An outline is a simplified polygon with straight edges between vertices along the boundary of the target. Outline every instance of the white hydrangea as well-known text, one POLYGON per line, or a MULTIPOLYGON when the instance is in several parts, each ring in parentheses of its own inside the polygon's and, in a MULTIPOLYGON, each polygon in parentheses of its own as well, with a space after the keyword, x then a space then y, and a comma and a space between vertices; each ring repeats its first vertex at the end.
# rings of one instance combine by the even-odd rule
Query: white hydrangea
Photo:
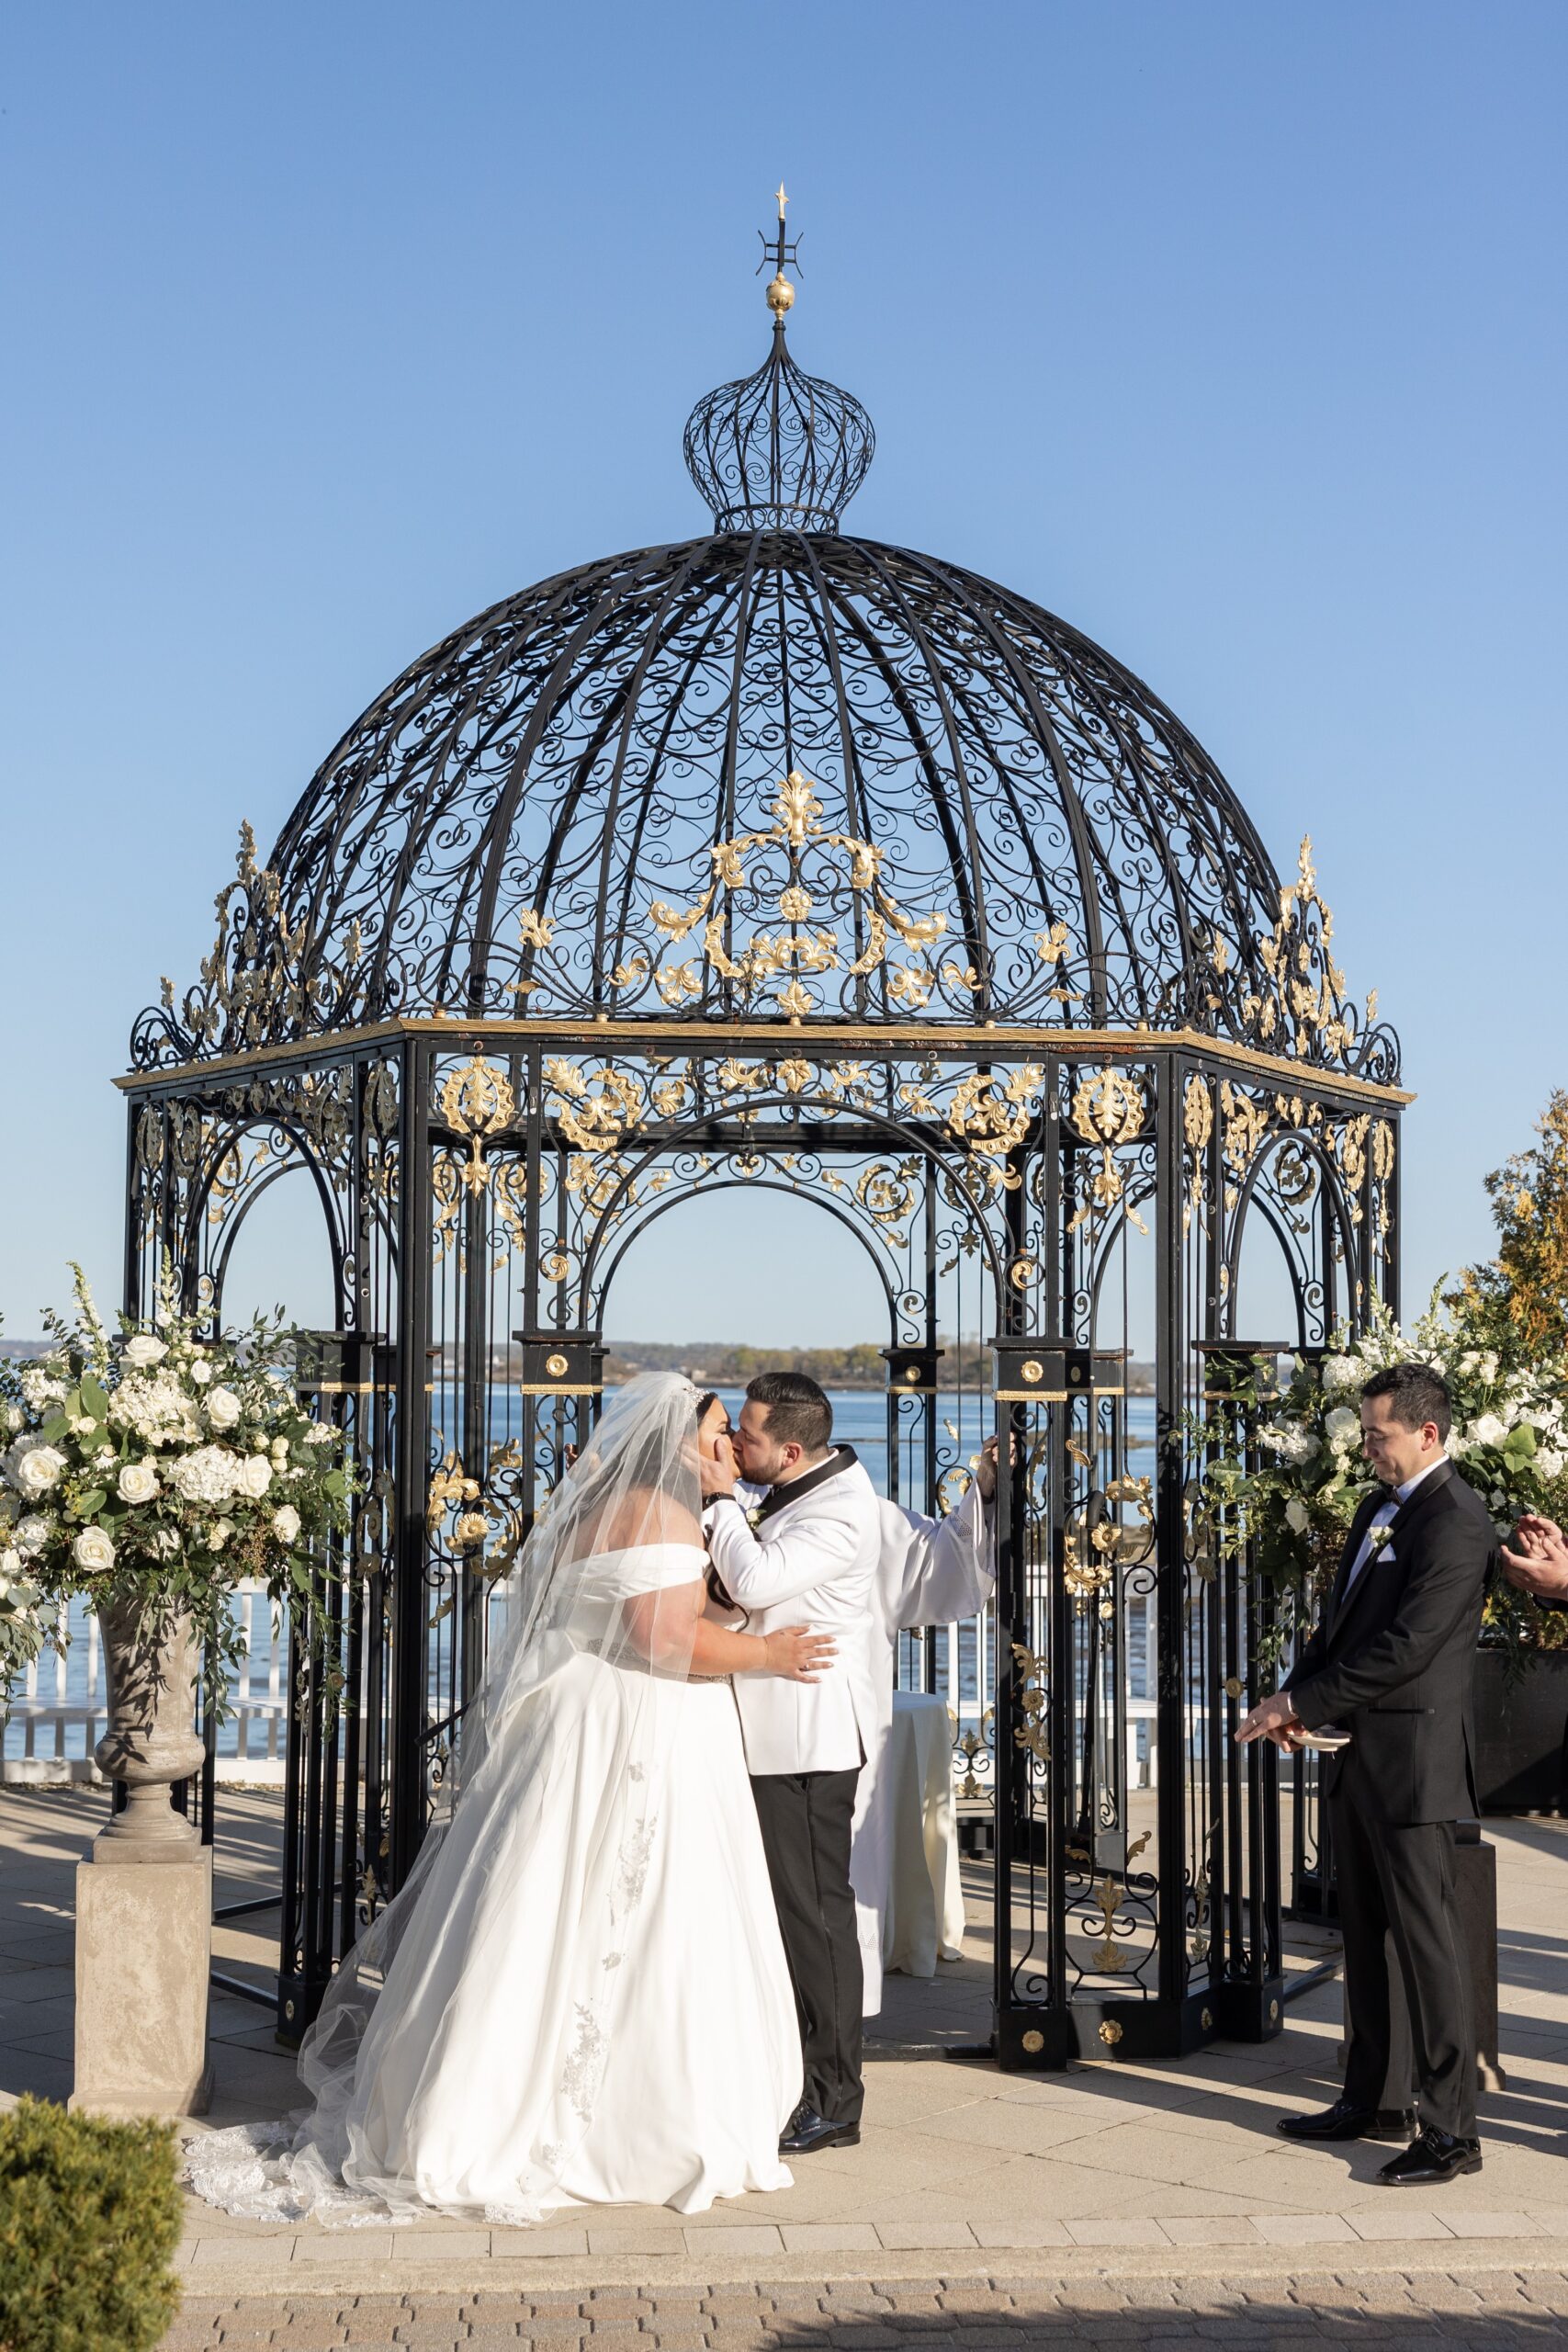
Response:
POLYGON ((128 1374, 110 1398, 110 1423, 131 1430, 142 1442, 151 1445, 194 1442, 203 1433, 189 1399, 178 1380, 167 1374, 128 1374))
POLYGON ((1298 1464, 1312 1459, 1320 1450, 1319 1441, 1314 1434, 1300 1425, 1267 1426, 1258 1431, 1258 1442, 1271 1450, 1282 1462, 1298 1464))
POLYGON ((47 1547, 54 1533, 54 1521, 44 1514, 28 1514, 18 1521, 14 1531, 17 1547, 27 1556, 34 1556, 47 1547))
POLYGON ((133 1336, 125 1343, 124 1359, 127 1365, 137 1371, 148 1370, 163 1362, 168 1353, 166 1343, 151 1334, 141 1333, 133 1336))
POLYGON ((334 1441, 337 1432, 331 1424, 316 1422, 308 1430, 304 1442, 310 1446, 331 1445, 334 1441))
POLYGON ((273 1479, 273 1466, 267 1455, 257 1454, 246 1458, 241 1463, 235 1482, 236 1491, 251 1499, 259 1500, 266 1495, 273 1479))
POLYGON ((1345 1354, 1330 1354, 1324 1358, 1320 1372, 1320 1383, 1325 1396, 1334 1396, 1362 1386, 1365 1376, 1364 1368, 1351 1356, 1345 1354))
POLYGON ((48 1406, 62 1401, 66 1394, 66 1384, 43 1363, 31 1363, 24 1367, 18 1378, 25 1403, 35 1413, 42 1413, 48 1406))
POLYGON ((1536 1462, 1542 1475, 1549 1478, 1554 1478, 1562 1474, 1564 1466, 1568 1464, 1568 1453, 1550 1445, 1538 1449, 1536 1462))
POLYGON ((217 1507, 227 1503, 232 1497, 241 1465, 239 1457, 229 1449, 207 1444, 169 1463, 166 1476, 171 1486, 185 1501, 217 1507))

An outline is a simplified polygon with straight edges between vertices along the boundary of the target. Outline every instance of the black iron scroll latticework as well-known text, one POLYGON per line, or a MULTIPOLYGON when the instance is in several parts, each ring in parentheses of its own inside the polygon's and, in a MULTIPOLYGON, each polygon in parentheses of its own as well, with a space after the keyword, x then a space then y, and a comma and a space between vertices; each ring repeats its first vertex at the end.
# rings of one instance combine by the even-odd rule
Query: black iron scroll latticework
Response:
POLYGON ((977 1623, 905 1645, 905 1674, 957 1690, 960 1798, 987 1807, 996 1877, 995 2043, 1003 2064, 1052 2065, 1080 2050, 1159 2052, 1278 2025, 1280 1804, 1270 1756, 1235 1756, 1235 1714, 1270 1673, 1265 1604, 1247 1565, 1212 1553, 1188 1508, 1191 1414, 1261 1328, 1305 1348, 1397 1295, 1397 1043, 1347 995, 1309 854, 1284 886, 1230 787, 1173 714, 1118 662, 1039 606, 953 564, 847 534, 841 519, 874 448, 859 403, 800 371, 785 346, 794 288, 780 204, 763 368, 697 404, 685 447, 716 526, 704 537, 597 561, 512 597, 453 634, 381 695, 327 759, 263 863, 247 833, 200 978, 137 1022, 130 1075, 127 1298, 145 1304, 164 1251, 213 1317, 254 1204, 281 1182, 310 1196, 332 1258, 333 1315, 301 1377, 350 1433, 365 1487, 351 1543, 318 1597, 324 1641, 297 1645, 290 1718, 279 2027, 297 2035, 356 1928, 405 1876, 454 1758, 487 1641, 488 1593, 597 1407, 607 1305, 628 1250, 659 1246, 669 1213, 724 1187, 810 1201, 858 1238, 886 1298, 889 1476, 906 1501, 938 1509, 963 1490, 968 1456, 943 1399, 975 1377, 972 1355, 941 1353, 942 1284, 967 1283, 964 1327, 992 1341, 987 1408, 1016 1443, 999 1498, 998 1602, 977 1623), (1153 1407, 1130 1393, 1152 1359, 1153 1407))

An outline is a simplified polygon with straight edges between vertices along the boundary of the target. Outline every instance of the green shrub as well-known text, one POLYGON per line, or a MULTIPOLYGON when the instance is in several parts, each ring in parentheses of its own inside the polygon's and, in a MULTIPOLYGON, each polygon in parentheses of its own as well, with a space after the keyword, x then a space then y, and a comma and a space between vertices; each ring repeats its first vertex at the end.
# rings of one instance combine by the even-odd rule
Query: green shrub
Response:
POLYGON ((170 2266, 183 2223, 178 2157, 173 2127, 150 2120, 110 2121, 27 2097, 0 2120, 0 2352, 151 2352, 169 2325, 179 2301, 179 2283, 170 2266))

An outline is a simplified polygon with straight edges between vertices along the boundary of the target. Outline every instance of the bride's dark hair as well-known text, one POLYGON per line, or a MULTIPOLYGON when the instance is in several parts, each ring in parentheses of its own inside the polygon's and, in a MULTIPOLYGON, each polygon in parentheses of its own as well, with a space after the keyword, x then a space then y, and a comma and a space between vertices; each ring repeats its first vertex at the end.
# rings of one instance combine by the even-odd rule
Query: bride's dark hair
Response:
MULTIPOLYGON (((740 1609, 726 1590, 711 1561, 705 1571, 705 1580, 710 1597, 717 1607, 739 1614, 744 1623, 750 1623, 750 1612, 740 1609)), ((694 1410, 695 1423, 699 1430, 711 1407, 720 1401, 716 1391, 705 1391, 699 1395, 694 1410)))

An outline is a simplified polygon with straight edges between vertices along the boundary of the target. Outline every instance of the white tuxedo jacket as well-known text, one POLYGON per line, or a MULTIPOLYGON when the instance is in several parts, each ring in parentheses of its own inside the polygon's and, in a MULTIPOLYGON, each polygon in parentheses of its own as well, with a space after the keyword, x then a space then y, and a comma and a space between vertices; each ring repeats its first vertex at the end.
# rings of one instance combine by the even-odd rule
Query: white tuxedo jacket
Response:
POLYGON ((709 1555, 728 1593, 750 1616, 747 1631, 761 1634, 798 1623, 832 1635, 839 1645, 832 1666, 815 1682, 800 1683, 767 1675, 737 1675, 734 1685, 749 1770, 756 1775, 854 1770, 872 1755, 878 1742, 880 1715, 873 1672, 886 1670, 885 1652, 874 1670, 873 1592, 883 1549, 880 1503, 864 1468, 851 1455, 845 1466, 808 1487, 791 1501, 788 1487, 754 1533, 740 1503, 718 1498, 706 1514, 709 1555))

